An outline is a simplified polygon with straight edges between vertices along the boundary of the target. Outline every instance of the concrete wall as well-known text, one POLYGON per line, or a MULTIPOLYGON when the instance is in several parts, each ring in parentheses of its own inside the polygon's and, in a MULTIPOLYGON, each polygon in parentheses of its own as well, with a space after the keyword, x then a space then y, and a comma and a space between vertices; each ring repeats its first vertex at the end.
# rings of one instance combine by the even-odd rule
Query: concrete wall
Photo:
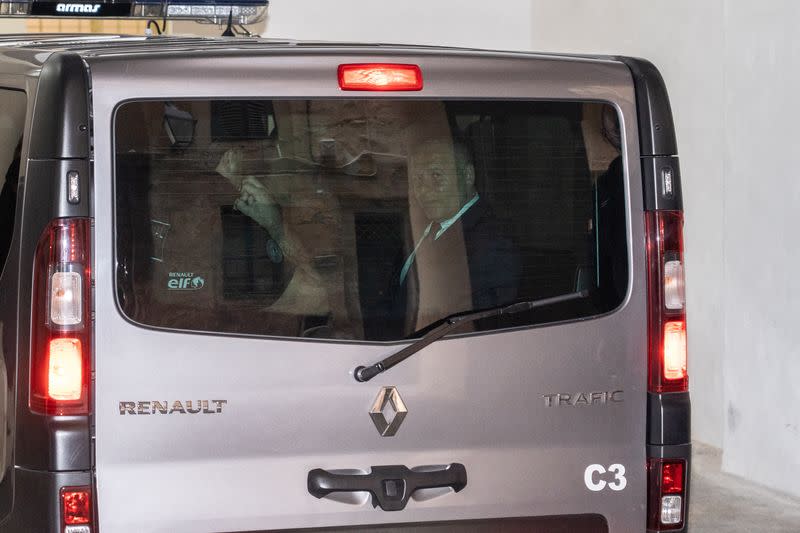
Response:
MULTIPOLYGON (((504 17, 491 2, 440 0, 432 2, 411 1, 395 2, 374 0, 270 0, 269 15, 266 22, 247 28, 252 32, 271 38, 425 44, 517 50, 529 49, 530 43, 530 21, 531 3, 527 0, 502 0, 504 17)), ((203 26, 191 23, 175 23, 174 32, 210 35, 220 35, 223 30, 215 26, 203 26)))
POLYGON ((511 16, 498 16, 497 4, 490 2, 439 0, 428 2, 415 1, 313 0, 272 0, 265 34, 270 37, 292 37, 306 39, 353 40, 480 47, 507 49, 524 49, 529 46, 530 32, 529 16, 531 3, 526 0, 503 0, 502 6, 511 16))
POLYGON ((726 310, 724 387, 725 415, 723 469, 800 496, 800 283, 800 245, 797 232, 800 222, 800 180, 796 161, 800 115, 797 100, 800 89, 800 38, 796 30, 800 20, 800 3, 790 0, 754 3, 726 0, 724 24, 726 38, 725 55, 725 130, 724 247, 725 251, 724 294, 726 310))
POLYGON ((4 34, 17 33, 24 33, 26 29, 25 19, 8 18, 10 19, 0 19, 0 33, 4 34))

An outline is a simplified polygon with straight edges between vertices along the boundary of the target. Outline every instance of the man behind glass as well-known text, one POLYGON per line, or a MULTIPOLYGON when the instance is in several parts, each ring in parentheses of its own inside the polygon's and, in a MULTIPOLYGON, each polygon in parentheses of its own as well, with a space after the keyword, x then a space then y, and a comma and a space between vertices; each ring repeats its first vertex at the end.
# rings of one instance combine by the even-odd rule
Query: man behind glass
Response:
MULTIPOLYGON (((424 227, 402 265, 399 276, 400 286, 406 285, 420 262, 424 261, 424 255, 433 253, 435 249, 461 250, 465 254, 471 291, 471 306, 467 302, 467 308, 462 310, 463 302, 454 302, 450 312, 487 308, 511 302, 516 298, 520 272, 519 257, 506 231, 491 209, 487 200, 481 197, 476 187, 475 171, 469 153, 463 144, 449 140, 434 139, 416 143, 409 151, 409 202, 411 210, 419 208, 425 217, 424 227), (454 243, 455 239, 464 243, 454 243)), ((437 260, 437 267, 447 276, 463 258, 452 256, 437 260)))

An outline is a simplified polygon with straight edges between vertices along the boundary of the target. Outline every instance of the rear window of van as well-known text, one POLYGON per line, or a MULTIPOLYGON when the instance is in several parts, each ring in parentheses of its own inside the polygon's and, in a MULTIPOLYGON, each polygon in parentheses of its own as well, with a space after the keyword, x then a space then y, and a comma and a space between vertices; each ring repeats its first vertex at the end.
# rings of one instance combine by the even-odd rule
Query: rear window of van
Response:
POLYGON ((599 102, 485 101, 433 101, 378 99, 330 100, 207 100, 130 102, 119 106, 115 117, 116 285, 119 308, 128 318, 143 325, 180 330, 272 336, 378 341, 393 341, 416 337, 444 316, 585 290, 587 297, 515 315, 477 321, 471 331, 488 331, 590 317, 612 311, 622 303, 628 286, 626 207, 618 116, 614 107, 599 102))

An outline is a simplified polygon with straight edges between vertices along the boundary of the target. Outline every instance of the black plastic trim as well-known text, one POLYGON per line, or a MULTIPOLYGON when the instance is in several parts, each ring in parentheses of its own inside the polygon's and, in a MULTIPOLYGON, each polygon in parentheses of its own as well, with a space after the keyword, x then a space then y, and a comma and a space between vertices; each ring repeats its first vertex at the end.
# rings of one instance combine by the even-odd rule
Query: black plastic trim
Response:
MULTIPOLYGON (((586 533, 608 533, 608 522, 601 514, 584 514, 582 515, 563 515, 469 520, 382 524, 330 527, 284 530, 269 530, 273 533, 425 533, 586 533)), ((262 531, 249 533, 267 533, 262 531)))
POLYGON ((85 159, 50 159, 48 160, 31 160, 28 164, 28 178, 29 186, 36 186, 36 194, 44 195, 44 199, 50 201, 48 206, 38 203, 36 208, 40 210, 46 210, 49 217, 48 220, 66 217, 92 217, 91 196, 93 192, 93 181, 90 162, 85 159), (80 202, 71 204, 68 199, 68 173, 74 171, 79 174, 80 193, 80 202))
POLYGON ((682 192, 679 162, 678 157, 670 156, 644 156, 642 160, 642 172, 645 210, 675 210, 682 211, 683 207, 682 198, 682 192))
POLYGON ((62 487, 71 486, 92 486, 92 472, 48 472, 16 468, 13 473, 16 487, 16 497, 11 515, 0 526, 0 533, 61 533, 59 492, 62 487))
POLYGON ((663 78, 657 68, 647 60, 629 57, 616 57, 631 70, 636 96, 644 198, 645 210, 682 210, 683 205, 677 145, 674 123, 667 91, 663 78), (665 171, 670 171, 672 190, 665 187, 665 171))
POLYGON ((373 466, 369 474, 343 474, 330 472, 322 469, 315 469, 308 472, 307 485, 309 493, 317 498, 321 498, 335 492, 370 492, 373 507, 379 507, 384 511, 399 511, 404 509, 408 501, 416 490, 428 488, 450 487, 457 493, 467 485, 467 474, 464 465, 459 463, 452 463, 445 468, 433 471, 414 471, 403 465, 373 466))
MULTIPOLYGON (((26 320, 18 314, 19 259, 20 239, 22 220, 22 193, 18 192, 17 198, 14 229, 5 268, 0 275, 0 321, 3 325, 0 332, 0 353, 4 354, 0 364, 4 364, 7 389, 3 391, 7 399, 5 426, 0 428, 5 433, 6 443, 3 460, 5 467, 0 484, 0 521, 12 511, 14 493, 13 458, 16 421, 16 390, 18 366, 17 356, 19 323, 27 324, 26 320)), ((20 177, 20 183, 24 183, 24 178, 20 177)))
POLYGON ((92 183, 89 161, 81 159, 71 160, 29 160, 27 166, 28 174, 24 183, 23 221, 21 238, 19 272, 19 331, 18 350, 16 430, 14 445, 15 465, 34 470, 67 471, 91 469, 91 451, 90 420, 89 416, 55 417, 32 413, 28 406, 31 338, 31 309, 33 261, 37 244, 42 233, 52 219, 64 217, 91 217, 91 195, 92 183), (77 204, 67 202, 67 172, 77 170, 81 175, 81 202, 77 204))
POLYGON ((43 65, 40 73, 32 123, 29 155, 29 159, 49 159, 86 158, 90 157, 89 82, 87 68, 82 58, 74 52, 57 52, 50 56, 43 65))
POLYGON ((648 393, 647 401, 648 405, 648 444, 660 446, 669 445, 684 445, 691 442, 690 428, 691 424, 691 410, 689 392, 680 392, 678 393, 664 393, 660 394, 648 393))
POLYGON ((678 152, 673 119, 667 91, 663 78, 657 68, 650 62, 644 59, 629 57, 618 57, 617 59, 626 65, 631 71, 635 87, 637 103, 640 145, 640 152, 642 156, 655 156, 676 155, 678 152))

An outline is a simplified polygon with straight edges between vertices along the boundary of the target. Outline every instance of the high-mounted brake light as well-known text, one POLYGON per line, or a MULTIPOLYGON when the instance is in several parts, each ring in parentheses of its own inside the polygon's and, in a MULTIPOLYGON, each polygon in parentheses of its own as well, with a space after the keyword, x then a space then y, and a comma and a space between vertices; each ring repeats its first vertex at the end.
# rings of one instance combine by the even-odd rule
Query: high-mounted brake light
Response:
POLYGON ((678 211, 648 211, 645 215, 647 242, 648 286, 649 392, 680 392, 688 390, 687 353, 683 254, 682 213, 678 211))
POLYGON ((339 66, 338 71, 339 86, 342 90, 361 91, 420 91, 423 87, 422 73, 419 66, 406 64, 344 64, 339 66))
POLYGON ((65 487, 60 490, 61 504, 61 518, 64 533, 91 533, 92 511, 92 495, 90 487, 65 487))
POLYGON ((91 367, 92 328, 91 303, 91 220, 84 218, 67 218, 52 221, 44 231, 39 241, 34 262, 32 310, 32 330, 29 404, 32 411, 50 415, 80 415, 89 413, 89 386, 91 367))
POLYGON ((683 459, 649 459, 648 464, 648 529, 658 531, 666 531, 683 528, 685 507, 686 478, 685 474, 686 464, 683 459))

